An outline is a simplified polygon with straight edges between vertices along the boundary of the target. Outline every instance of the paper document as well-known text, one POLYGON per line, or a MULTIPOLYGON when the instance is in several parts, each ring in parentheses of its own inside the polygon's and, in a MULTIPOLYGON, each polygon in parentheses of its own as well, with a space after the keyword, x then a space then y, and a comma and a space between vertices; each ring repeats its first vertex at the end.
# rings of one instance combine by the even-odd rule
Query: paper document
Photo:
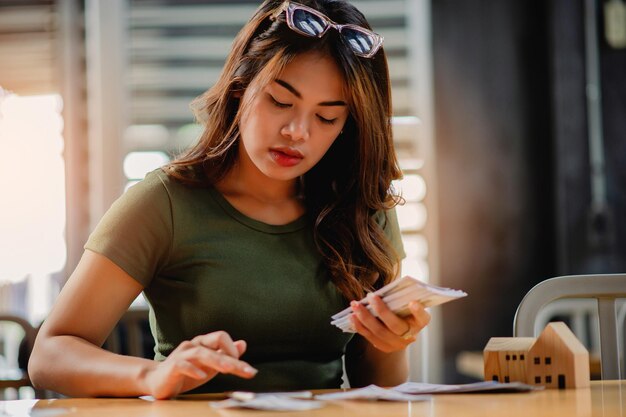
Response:
MULTIPOLYGON (((410 314, 408 307, 409 303, 414 300, 420 302, 426 307, 430 307, 445 303, 452 300, 467 296, 464 291, 441 287, 425 283, 411 276, 405 276, 396 280, 374 292, 374 294, 379 295, 392 311, 401 316, 406 316, 410 314)), ((331 317, 331 324, 335 325, 345 332, 355 332, 350 319, 353 310, 349 307, 331 317)), ((376 315, 369 304, 367 298, 363 298, 359 302, 367 307, 372 314, 376 315)))
POLYGON ((427 383, 409 382, 390 388, 383 388, 376 385, 370 385, 364 388, 354 389, 346 391, 316 395, 315 399, 328 401, 349 400, 372 400, 395 401, 422 401, 429 400, 433 394, 475 393, 484 392, 496 393, 501 392, 525 392, 539 390, 543 388, 517 382, 509 383, 501 383, 493 381, 485 381, 475 383, 456 385, 433 384, 427 383))
POLYGON ((237 391, 229 394, 229 399, 215 402, 211 402, 211 406, 216 409, 231 408, 242 408, 275 411, 295 411, 308 410, 320 408, 325 404, 321 401, 311 400, 313 396, 310 391, 288 392, 264 393, 257 393, 237 391))
POLYGON ((407 382, 390 389, 395 391, 407 394, 435 394, 458 393, 496 392, 524 392, 544 389, 544 387, 530 385, 519 382, 505 383, 501 383, 494 381, 483 381, 474 383, 455 385, 432 384, 428 383, 411 382, 407 382))
POLYGON ((431 397, 427 395, 414 395, 379 387, 376 385, 369 385, 367 387, 340 392, 316 395, 315 398, 319 400, 331 401, 346 400, 372 400, 395 401, 422 401, 429 400, 431 397))

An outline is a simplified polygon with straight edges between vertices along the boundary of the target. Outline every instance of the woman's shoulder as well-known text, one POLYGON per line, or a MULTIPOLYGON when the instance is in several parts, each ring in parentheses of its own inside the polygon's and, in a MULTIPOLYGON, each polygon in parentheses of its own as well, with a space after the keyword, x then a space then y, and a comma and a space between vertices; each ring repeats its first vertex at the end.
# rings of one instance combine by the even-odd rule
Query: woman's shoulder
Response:
POLYGON ((170 209, 186 210, 205 205, 213 187, 207 186, 198 186, 188 184, 167 173, 164 168, 158 168, 146 174, 145 178, 137 184, 131 188, 138 187, 137 194, 149 200, 155 201, 159 201, 170 206, 170 209))
POLYGON ((144 179, 131 188, 138 187, 145 192, 153 193, 166 192, 171 197, 182 192, 190 191, 191 187, 171 176, 166 172, 164 168, 161 167, 149 172, 145 175, 144 179))
POLYGON ((397 217, 396 208, 395 206, 389 209, 385 209, 377 210, 372 216, 375 222, 380 226, 384 228, 386 227, 389 221, 393 222, 397 222, 397 217))

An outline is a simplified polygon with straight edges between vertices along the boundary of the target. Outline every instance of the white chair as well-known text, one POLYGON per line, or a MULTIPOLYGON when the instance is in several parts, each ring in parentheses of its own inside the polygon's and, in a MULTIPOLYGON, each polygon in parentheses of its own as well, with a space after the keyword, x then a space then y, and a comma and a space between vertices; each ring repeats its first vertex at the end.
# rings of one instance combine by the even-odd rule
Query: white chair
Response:
POLYGON ((623 368, 620 357, 620 347, 623 343, 624 321, 626 314, 626 307, 621 306, 619 316, 617 312, 618 299, 626 297, 626 274, 597 274, 595 275, 578 275, 564 276, 552 278, 539 283, 528 292, 520 304, 515 316, 513 333, 514 337, 534 337, 538 334, 535 330, 535 324, 541 317, 540 312, 544 306, 553 301, 566 298, 588 298, 597 300, 597 313, 599 322, 601 369, 602 379, 619 379, 624 376, 619 368, 623 368))
POLYGON ((569 299, 559 299, 545 305, 537 314, 534 325, 534 335, 540 334, 547 324, 552 321, 565 321, 578 338, 588 349, 590 354, 600 357, 600 334, 598 322, 598 310, 596 299, 571 298, 569 299))

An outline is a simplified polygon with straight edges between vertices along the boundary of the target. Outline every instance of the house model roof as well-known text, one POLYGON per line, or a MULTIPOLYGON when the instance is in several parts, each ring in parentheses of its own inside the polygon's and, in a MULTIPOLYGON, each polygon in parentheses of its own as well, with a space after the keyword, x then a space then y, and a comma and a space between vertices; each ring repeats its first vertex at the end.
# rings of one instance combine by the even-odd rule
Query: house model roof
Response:
POLYGON ((580 353, 582 354, 587 353, 587 350, 581 342, 576 337, 566 324, 562 322, 550 322, 544 329, 538 338, 528 337, 492 337, 485 347, 485 351, 530 351, 537 340, 546 337, 553 337, 557 336, 562 342, 568 350, 575 354, 580 353))
POLYGON ((535 342, 537 338, 529 337, 520 337, 516 338, 510 337, 492 337, 489 341, 484 350, 493 351, 529 351, 535 342))
POLYGON ((553 337, 557 336, 569 351, 574 354, 588 354, 588 352, 584 345, 580 342, 574 334, 564 322, 551 322, 543 330, 538 339, 541 339, 545 337, 553 337))

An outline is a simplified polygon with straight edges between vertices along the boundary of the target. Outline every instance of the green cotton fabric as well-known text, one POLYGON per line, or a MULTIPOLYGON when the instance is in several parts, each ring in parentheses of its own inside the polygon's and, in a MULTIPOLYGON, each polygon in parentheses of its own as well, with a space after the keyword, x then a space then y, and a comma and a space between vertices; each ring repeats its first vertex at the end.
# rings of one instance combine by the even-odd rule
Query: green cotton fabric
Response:
MULTIPOLYGON (((228 332, 234 340, 244 339, 249 347, 242 358, 258 369, 258 374, 251 380, 220 374, 194 392, 218 392, 232 390, 266 391, 333 388, 340 387, 342 374, 342 356, 351 337, 330 324, 330 316, 346 307, 347 303, 332 283, 314 244, 312 226, 305 216, 285 225, 269 225, 250 218, 237 211, 216 189, 184 186, 159 169, 148 174, 145 179, 132 187, 112 205, 86 243, 85 248, 107 257, 145 287, 144 295, 150 306, 150 327, 155 340, 155 360, 164 360, 181 342, 202 334, 222 330, 228 332)), ((396 215, 392 209, 384 222, 384 215, 378 216, 385 225, 385 231, 399 255, 404 256, 396 215)))

